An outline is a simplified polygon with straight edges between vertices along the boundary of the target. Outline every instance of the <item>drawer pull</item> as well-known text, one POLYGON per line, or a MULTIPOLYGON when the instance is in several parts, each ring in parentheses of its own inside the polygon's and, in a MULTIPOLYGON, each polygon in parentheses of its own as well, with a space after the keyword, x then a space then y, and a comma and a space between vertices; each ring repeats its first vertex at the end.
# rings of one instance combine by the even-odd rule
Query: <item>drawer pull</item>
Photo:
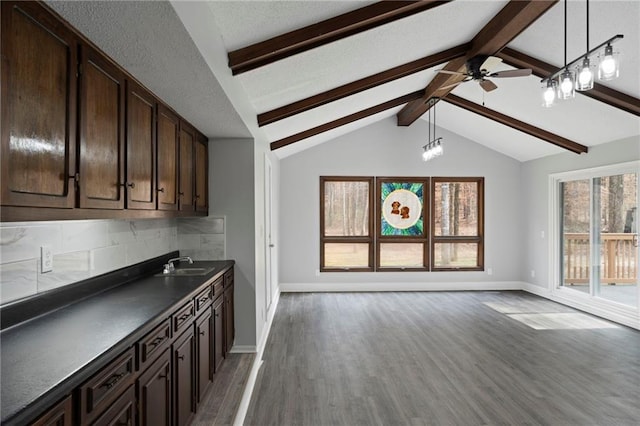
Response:
POLYGON ((176 357, 180 360, 184 360, 184 355, 179 355, 176 357))
POLYGON ((200 331, 199 334, 203 336, 205 335, 205 331, 200 331))
POLYGON ((188 313, 183 315, 178 318, 178 321, 181 322, 189 318, 190 316, 191 318, 191 313, 188 313))
POLYGON ((221 315, 219 313, 215 313, 215 317, 219 317, 221 315))
POLYGON ((106 389, 110 389, 118 383, 126 374, 127 373, 119 373, 121 374, 116 374, 111 377, 109 381, 105 382, 102 386, 108 388, 106 389))
POLYGON ((165 337, 161 336, 160 337, 156 337, 154 340, 149 343, 149 346, 155 347, 160 344, 164 339, 165 341, 165 337))
POLYGON ((200 299, 199 298, 199 303, 204 303, 210 299, 209 295, 205 296, 200 299))

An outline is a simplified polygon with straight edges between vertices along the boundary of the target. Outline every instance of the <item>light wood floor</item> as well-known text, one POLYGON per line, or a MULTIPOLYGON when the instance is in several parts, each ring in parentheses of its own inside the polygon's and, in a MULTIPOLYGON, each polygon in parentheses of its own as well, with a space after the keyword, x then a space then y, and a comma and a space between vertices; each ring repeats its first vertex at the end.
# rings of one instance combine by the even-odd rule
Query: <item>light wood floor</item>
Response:
POLYGON ((408 292, 404 293, 326 293, 282 294, 264 354, 264 363, 259 374, 245 421, 246 425, 520 425, 640 425, 640 332, 596 318, 524 292, 408 292), (569 322, 576 328, 566 329, 569 322))

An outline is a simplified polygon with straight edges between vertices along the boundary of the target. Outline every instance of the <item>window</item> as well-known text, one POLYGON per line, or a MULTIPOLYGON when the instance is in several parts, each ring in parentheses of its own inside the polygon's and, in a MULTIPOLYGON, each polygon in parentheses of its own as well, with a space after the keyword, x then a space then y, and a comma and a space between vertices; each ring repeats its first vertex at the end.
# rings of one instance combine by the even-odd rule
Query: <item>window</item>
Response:
POLYGON ((320 270, 325 271, 393 271, 482 270, 484 257, 483 220, 484 178, 370 177, 320 177, 320 196, 321 202, 320 227, 321 231, 320 270))
POLYGON ((372 189, 373 185, 373 177, 321 177, 320 184, 321 213, 320 217, 321 237, 321 270, 342 270, 369 271, 373 270, 373 223, 372 219, 373 205, 372 189))
POLYGON ((438 177, 432 179, 432 235, 432 258, 433 270, 483 270, 483 220, 484 178, 446 178, 438 177))
POLYGON ((637 308, 640 299, 638 265, 638 235, 637 222, 638 198, 638 162, 624 164, 553 175, 551 178, 555 217, 553 240, 557 244, 551 251, 553 258, 552 268, 554 288, 573 299, 583 298, 616 304, 618 308, 637 308))

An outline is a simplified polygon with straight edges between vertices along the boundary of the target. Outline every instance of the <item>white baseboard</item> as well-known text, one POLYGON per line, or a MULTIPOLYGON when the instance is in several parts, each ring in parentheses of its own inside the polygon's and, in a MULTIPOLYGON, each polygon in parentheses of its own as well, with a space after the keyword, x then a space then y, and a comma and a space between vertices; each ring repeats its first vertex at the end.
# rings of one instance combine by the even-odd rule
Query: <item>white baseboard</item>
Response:
POLYGON ((254 345, 233 345, 229 352, 232 353, 255 353, 256 351, 256 346, 254 345))
POLYGON ((467 282, 388 282, 390 283, 376 282, 346 283, 284 283, 280 284, 280 291, 284 293, 289 292, 370 292, 393 291, 475 291, 479 290, 483 291, 498 290, 522 290, 524 283, 519 281, 481 282, 467 282))
POLYGON ((589 297, 580 295, 571 295, 563 294, 563 291, 551 292, 549 289, 527 283, 523 283, 523 290, 554 301, 597 316, 632 328, 640 330, 640 312, 631 308, 619 308, 609 303, 589 297))
POLYGON ((234 420, 233 426, 242 426, 244 422, 256 382, 259 371, 263 363, 263 358, 264 350, 271 328, 281 293, 280 287, 278 287, 268 315, 267 321, 257 347, 256 356, 252 365, 250 373, 243 394, 239 407, 234 420))

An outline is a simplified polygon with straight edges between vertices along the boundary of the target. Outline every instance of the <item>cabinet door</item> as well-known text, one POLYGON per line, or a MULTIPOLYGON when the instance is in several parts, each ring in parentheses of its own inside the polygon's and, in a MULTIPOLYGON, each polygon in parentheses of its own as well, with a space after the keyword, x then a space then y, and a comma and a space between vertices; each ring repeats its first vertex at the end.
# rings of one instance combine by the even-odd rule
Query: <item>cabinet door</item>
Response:
POLYGON ((127 134, 126 141, 127 151, 126 162, 127 166, 126 179, 127 209, 156 209, 155 174, 156 148, 156 99, 147 91, 132 81, 127 80, 127 134))
POLYGON ((136 404, 135 389, 132 384, 100 417, 90 424, 93 426, 115 426, 120 425, 133 426, 135 422, 135 410, 136 404))
POLYGON ((220 297, 213 303, 213 316, 212 320, 213 324, 212 326, 213 332, 213 346, 212 350, 213 354, 213 372, 215 373, 219 372, 225 354, 224 349, 224 338, 223 303, 224 297, 220 297))
POLYGON ((0 203, 4 205, 73 208, 75 203, 75 184, 73 178, 75 174, 77 63, 78 42, 73 33, 58 21, 42 6, 34 2, 1 1, 1 48, 2 54, 1 77, 2 82, 1 121, 1 194, 0 203))
POLYGON ((195 366, 194 362, 195 346, 195 341, 193 327, 193 325, 177 339, 173 346, 174 386, 174 417, 175 425, 180 426, 187 425, 195 412, 195 366))
POLYGON ((195 207, 194 204, 194 156, 195 132, 191 127, 182 122, 180 128, 179 151, 179 193, 179 210, 184 211, 193 211, 195 207))
POLYGON ((178 117, 165 107, 162 104, 158 105, 157 122, 157 206, 158 210, 177 210, 178 206, 178 188, 177 186, 179 121, 178 117))
POLYGON ((228 354, 232 347, 234 342, 234 287, 232 284, 229 288, 225 288, 224 293, 224 307, 225 311, 224 315, 225 321, 225 355, 228 354))
POLYGON ((195 207, 197 212, 208 212, 208 139, 203 135, 199 133, 195 145, 195 207))
POLYGON ((79 114, 80 125, 79 174, 79 207, 86 208, 124 209, 124 92, 125 87, 124 76, 121 70, 111 63, 102 55, 88 46, 82 45, 81 57, 80 109, 79 114))
POLYGON ((211 309, 209 309, 199 317, 196 327, 197 355, 196 359, 197 371, 197 401, 201 402, 205 392, 211 381, 212 374, 211 369, 212 364, 211 359, 212 352, 211 350, 213 337, 211 323, 212 318, 211 309))
POLYGON ((171 425, 172 402, 171 395, 172 390, 171 385, 171 358, 170 351, 167 350, 147 369, 139 376, 137 383, 137 390, 139 411, 138 424, 142 426, 167 426, 171 425))
POLYGON ((68 396, 53 407, 38 419, 30 425, 34 426, 72 426, 72 397, 68 396))

